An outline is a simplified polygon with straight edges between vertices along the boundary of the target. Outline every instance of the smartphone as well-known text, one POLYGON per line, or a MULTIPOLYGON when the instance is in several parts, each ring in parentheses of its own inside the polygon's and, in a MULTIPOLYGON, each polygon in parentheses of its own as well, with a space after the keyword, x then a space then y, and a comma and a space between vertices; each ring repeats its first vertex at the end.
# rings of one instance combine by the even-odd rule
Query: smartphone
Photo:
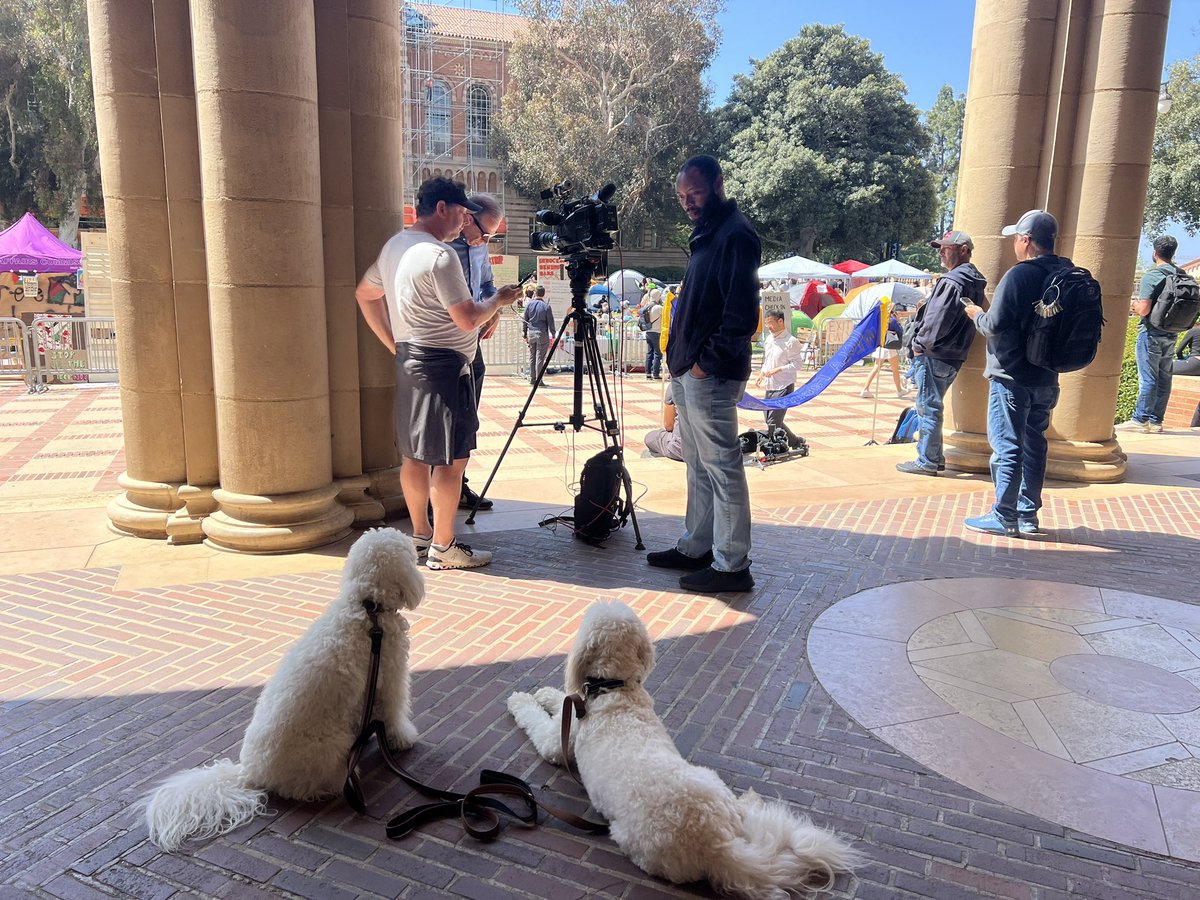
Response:
POLYGON ((536 273, 536 269, 522 278, 518 281, 517 286, 519 287, 523 286, 526 282, 530 281, 536 273))

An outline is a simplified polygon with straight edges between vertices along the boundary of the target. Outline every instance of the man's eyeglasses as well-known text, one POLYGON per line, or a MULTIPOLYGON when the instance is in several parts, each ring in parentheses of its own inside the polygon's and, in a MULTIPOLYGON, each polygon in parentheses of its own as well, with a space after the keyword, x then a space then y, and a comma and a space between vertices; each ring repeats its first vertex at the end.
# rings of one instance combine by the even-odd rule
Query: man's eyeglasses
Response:
POLYGON ((493 232, 488 232, 482 225, 476 214, 470 214, 471 219, 477 229, 481 234, 486 242, 496 239, 497 234, 493 232))

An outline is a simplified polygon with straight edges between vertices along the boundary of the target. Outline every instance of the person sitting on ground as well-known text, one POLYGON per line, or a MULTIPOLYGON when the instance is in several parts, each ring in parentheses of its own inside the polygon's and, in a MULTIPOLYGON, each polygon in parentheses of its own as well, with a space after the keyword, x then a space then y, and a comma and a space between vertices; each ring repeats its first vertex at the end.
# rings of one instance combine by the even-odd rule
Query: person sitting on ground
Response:
POLYGON ((664 457, 677 461, 684 462, 681 421, 678 410, 674 402, 672 387, 668 381, 664 398, 662 427, 652 430, 645 435, 644 444, 655 456, 664 457))

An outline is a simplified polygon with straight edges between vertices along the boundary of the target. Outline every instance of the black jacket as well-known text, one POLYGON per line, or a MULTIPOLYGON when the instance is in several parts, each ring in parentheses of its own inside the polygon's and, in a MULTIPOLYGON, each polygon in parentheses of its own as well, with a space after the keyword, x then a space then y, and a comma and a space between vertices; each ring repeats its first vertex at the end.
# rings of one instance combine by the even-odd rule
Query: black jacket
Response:
POLYGON ((751 225, 737 209, 735 201, 727 201, 699 222, 690 239, 691 256, 679 294, 672 305, 666 360, 671 376, 679 377, 696 364, 710 376, 737 381, 748 381, 751 369, 751 341, 758 330, 759 308, 757 271, 761 261, 761 244, 751 225))
POLYGON ((911 345, 914 355, 923 355, 945 361, 958 367, 966 360, 976 332, 974 325, 964 311, 964 299, 985 307, 984 294, 986 279, 973 264, 966 262, 939 278, 931 295, 919 312, 911 345))

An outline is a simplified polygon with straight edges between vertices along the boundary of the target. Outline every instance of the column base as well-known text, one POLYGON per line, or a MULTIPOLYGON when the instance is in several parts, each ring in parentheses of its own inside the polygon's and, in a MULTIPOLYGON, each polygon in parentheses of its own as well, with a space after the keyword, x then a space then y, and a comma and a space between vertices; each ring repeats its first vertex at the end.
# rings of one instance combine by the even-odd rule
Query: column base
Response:
POLYGON ((126 472, 118 476, 118 482, 125 492, 110 502, 106 510, 110 529, 119 534, 152 539, 165 539, 168 535, 168 522, 174 512, 184 505, 178 493, 182 485, 177 483, 162 483, 141 481, 133 478, 126 472))
MULTIPOLYGON (((1046 478, 1081 483, 1115 483, 1123 480, 1126 473, 1126 456, 1115 439, 1098 442, 1053 440, 1049 441, 1046 478)), ((946 467, 961 471, 989 473, 991 450, 986 435, 961 432, 954 432, 945 438, 946 467)))
POLYGON ((386 518, 391 518, 395 516, 407 516, 407 509, 400 481, 400 466, 368 471, 365 475, 370 481, 368 492, 384 508, 386 518))
POLYGON ((213 491, 213 497, 220 507, 202 520, 202 528, 206 544, 219 549, 247 553, 282 553, 309 549, 335 542, 348 534, 356 514, 336 501, 339 490, 333 483, 316 490, 275 496, 247 495, 218 488, 213 491))
POLYGON ((338 490, 337 501, 354 513, 354 527, 364 527, 382 522, 386 514, 383 504, 370 495, 371 480, 366 474, 333 480, 338 490))
POLYGON ((167 523, 167 542, 172 545, 182 545, 200 543, 204 538, 202 526, 203 520, 217 509, 218 505, 213 496, 214 486, 201 486, 183 485, 178 492, 185 506, 171 515, 167 523))

